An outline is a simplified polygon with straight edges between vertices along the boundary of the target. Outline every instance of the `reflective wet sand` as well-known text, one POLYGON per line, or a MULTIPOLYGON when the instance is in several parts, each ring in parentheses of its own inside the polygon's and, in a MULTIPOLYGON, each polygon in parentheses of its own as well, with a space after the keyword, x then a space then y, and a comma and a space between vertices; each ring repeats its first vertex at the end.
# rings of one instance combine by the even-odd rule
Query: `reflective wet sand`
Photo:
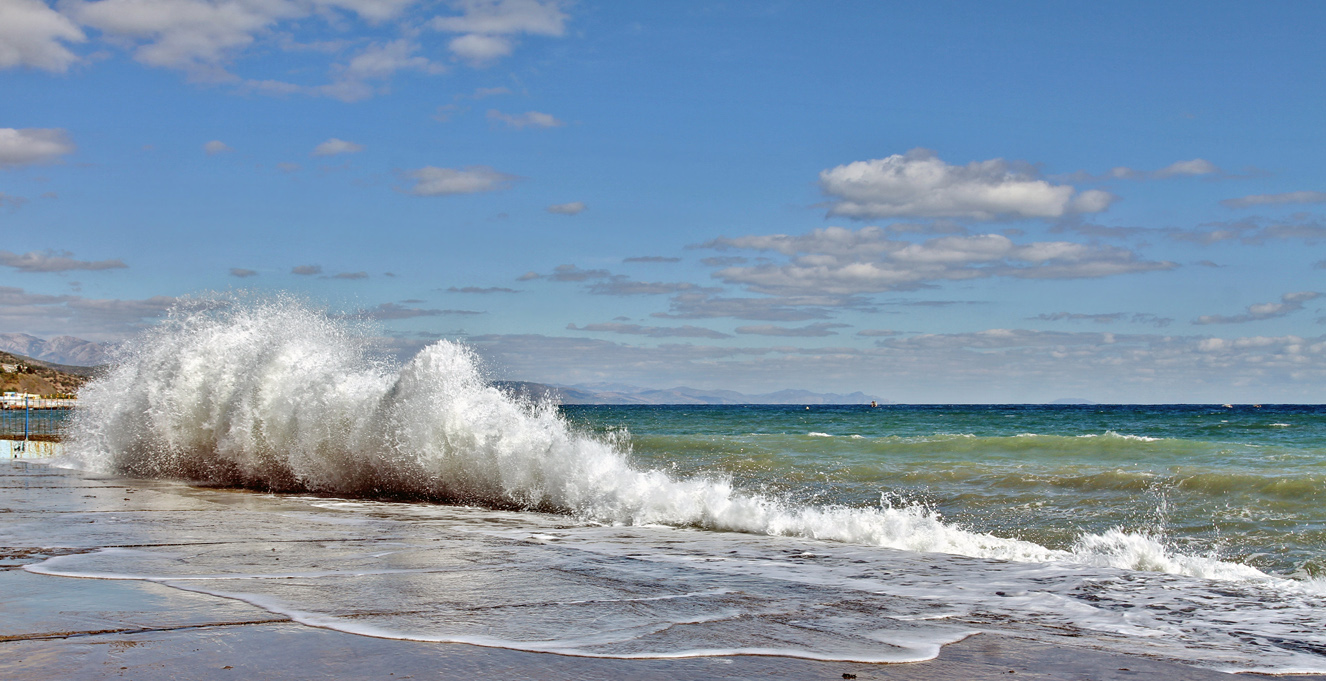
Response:
MULTIPOLYGON (((410 603, 437 601, 412 596, 411 589, 430 589, 444 559, 434 555, 422 573, 415 557, 345 585, 362 591, 345 600, 355 605, 335 612, 338 631, 311 625, 316 620, 197 590, 219 591, 217 582, 240 583, 245 575, 263 574, 263 583, 289 589, 327 588, 318 580, 361 557, 417 556, 421 537, 389 532, 362 513, 346 513, 306 500, 227 490, 199 489, 164 481, 127 480, 87 475, 26 462, 0 463, 0 674, 0 678, 37 679, 100 678, 484 678, 607 679, 844 678, 925 679, 1019 677, 1059 679, 1230 678, 1224 674, 1169 663, 983 633, 942 647, 936 660, 898 664, 866 664, 748 655, 655 659, 588 658, 463 644, 390 639, 344 632, 346 622, 411 621, 437 613, 408 613, 410 603), (53 576, 63 566, 117 579, 53 576)), ((529 597, 538 580, 516 579, 509 593, 501 580, 483 579, 502 570, 503 540, 487 536, 473 539, 473 549, 448 551, 452 587, 473 590, 455 597, 510 602, 529 597)), ((550 572, 547 589, 589 588, 550 572)), ((429 622, 463 631, 468 622, 429 622)))

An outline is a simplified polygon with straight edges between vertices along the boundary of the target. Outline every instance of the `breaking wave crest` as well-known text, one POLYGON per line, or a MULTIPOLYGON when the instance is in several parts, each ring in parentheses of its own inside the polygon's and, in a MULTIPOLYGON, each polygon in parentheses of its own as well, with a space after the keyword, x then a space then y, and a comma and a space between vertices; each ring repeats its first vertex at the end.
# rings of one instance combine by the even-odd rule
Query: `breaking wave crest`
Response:
POLYGON ((428 347, 399 370, 369 357, 367 346, 347 323, 291 300, 243 301, 227 300, 172 314, 163 324, 126 345, 108 373, 83 388, 67 446, 73 467, 139 477, 179 478, 208 484, 333 495, 442 501, 560 513, 605 523, 670 525, 818 539, 1027 562, 1064 561, 1228 579, 1267 578, 1254 568, 1209 558, 1179 555, 1148 536, 1117 531, 1082 537, 1071 550, 1054 550, 1033 543, 962 530, 921 506, 863 508, 799 505, 735 489, 730 481, 712 477, 676 478, 662 471, 637 469, 621 446, 576 432, 549 405, 539 406, 513 398, 488 384, 471 350, 446 340, 428 347))

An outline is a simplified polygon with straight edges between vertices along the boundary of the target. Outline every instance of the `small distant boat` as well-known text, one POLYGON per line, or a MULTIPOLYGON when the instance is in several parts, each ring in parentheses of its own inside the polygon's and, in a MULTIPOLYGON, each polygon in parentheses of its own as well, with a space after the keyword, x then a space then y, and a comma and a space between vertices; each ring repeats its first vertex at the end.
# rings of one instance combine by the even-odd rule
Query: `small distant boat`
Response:
POLYGON ((1222 406, 1225 408, 1233 408, 1233 405, 1231 404, 1223 404, 1222 406))

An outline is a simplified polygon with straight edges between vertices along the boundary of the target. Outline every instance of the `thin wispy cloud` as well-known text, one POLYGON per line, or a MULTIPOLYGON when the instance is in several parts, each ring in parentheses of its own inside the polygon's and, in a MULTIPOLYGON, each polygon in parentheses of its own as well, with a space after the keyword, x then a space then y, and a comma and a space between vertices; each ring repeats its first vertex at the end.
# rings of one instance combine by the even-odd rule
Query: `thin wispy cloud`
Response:
POLYGON ((838 335, 834 329, 846 328, 851 325, 835 323, 818 323, 799 327, 784 327, 773 325, 763 325, 741 326, 735 329, 737 334, 787 337, 820 337, 838 335))
POLYGON ((551 213, 565 215, 577 215, 587 209, 587 205, 583 202, 577 201, 573 202, 560 204, 555 204, 547 206, 546 210, 551 213))
POLYGON ((365 148, 363 145, 335 138, 331 138, 316 146, 311 153, 312 156, 332 156, 362 152, 365 148))
POLYGON ((654 338, 704 338, 717 339, 730 338, 730 335, 710 329, 688 325, 673 327, 643 326, 638 324, 617 323, 597 323, 578 327, 574 324, 568 324, 567 329, 572 331, 597 332, 644 336, 654 338))
POLYGON ((122 269, 129 267, 120 259, 111 259, 96 261, 76 260, 70 251, 46 251, 18 254, 7 251, 0 251, 0 266, 9 267, 24 273, 54 273, 72 271, 92 271, 122 269))
POLYGON ((550 114, 534 111, 530 111, 519 114, 507 114, 495 109, 489 109, 486 115, 489 120, 504 124, 509 127, 517 129, 532 128, 551 128, 565 126, 564 122, 550 114))
POLYGON ((457 287, 452 286, 445 290, 452 293, 475 294, 513 293, 518 293, 518 290, 506 287, 473 287, 475 286, 457 287))
POLYGON ((1326 203, 1326 192, 1316 191, 1296 191, 1276 194, 1264 194, 1252 195, 1221 201, 1221 204, 1229 208, 1246 208, 1256 206, 1299 204, 1315 204, 1326 203))
POLYGON ((1283 317, 1303 309, 1305 303, 1321 297, 1321 293, 1310 291, 1283 294, 1280 302, 1259 303, 1248 306, 1245 313, 1234 315, 1204 315, 1194 320, 1193 324, 1201 325, 1216 324, 1234 324, 1251 322, 1283 317))
POLYGON ((447 196, 493 192, 508 189, 519 177, 500 172, 488 166, 472 166, 461 169, 445 168, 429 166, 403 173, 408 178, 414 180, 414 184, 404 190, 408 193, 417 196, 447 196))

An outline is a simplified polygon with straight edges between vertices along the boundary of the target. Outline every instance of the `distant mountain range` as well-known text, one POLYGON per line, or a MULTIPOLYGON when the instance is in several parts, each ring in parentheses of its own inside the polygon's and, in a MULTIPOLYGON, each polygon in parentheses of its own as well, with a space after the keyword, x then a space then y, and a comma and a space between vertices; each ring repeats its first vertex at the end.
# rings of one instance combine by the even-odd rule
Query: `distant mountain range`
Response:
POLYGON ((2 333, 0 337, 0 352, 6 352, 57 364, 89 367, 102 365, 109 362, 109 353, 114 345, 107 343, 99 343, 70 336, 58 336, 47 340, 21 333, 2 333))
POLYGON ((872 400, 885 405, 891 402, 858 391, 848 394, 819 393, 803 390, 783 390, 771 393, 751 395, 729 390, 703 390, 686 387, 678 387, 667 389, 654 389, 628 385, 607 383, 564 386, 520 381, 501 381, 494 383, 504 390, 540 401, 555 401, 562 404, 658 405, 663 404, 724 405, 747 404, 795 404, 800 405, 869 404, 872 400))
MULTIPOLYGON (((890 402, 858 391, 849 394, 817 393, 805 390, 788 390, 752 395, 729 390, 704 390, 686 387, 655 389, 617 383, 600 383, 569 385, 556 385, 519 381, 498 381, 497 385, 508 391, 542 401, 551 400, 563 404, 611 404, 615 405, 700 404, 724 405, 743 404, 790 404, 813 405, 840 404, 868 404, 873 400, 885 405, 890 402)), ((67 365, 49 367, 67 372, 83 374, 80 368, 100 366, 109 363, 114 344, 94 342, 70 336, 61 336, 45 339, 21 333, 0 333, 0 351, 39 360, 45 365, 67 365)))

